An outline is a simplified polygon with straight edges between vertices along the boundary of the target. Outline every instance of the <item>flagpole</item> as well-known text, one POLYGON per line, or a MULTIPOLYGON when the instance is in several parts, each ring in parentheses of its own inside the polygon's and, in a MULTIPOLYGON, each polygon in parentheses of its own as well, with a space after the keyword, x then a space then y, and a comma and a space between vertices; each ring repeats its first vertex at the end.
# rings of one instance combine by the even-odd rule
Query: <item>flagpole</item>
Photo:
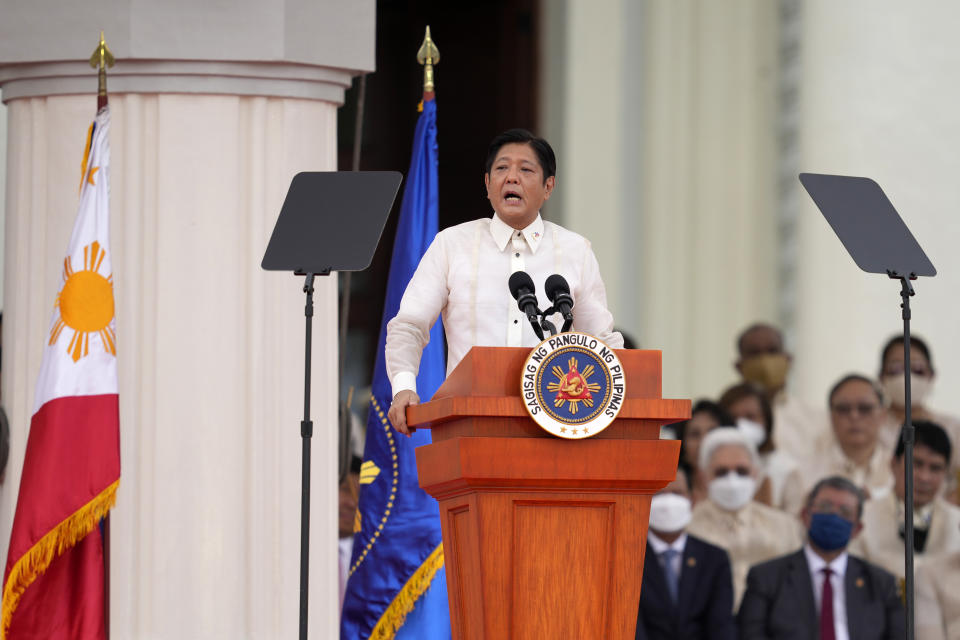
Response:
MULTIPOLYGON (((447 638, 451 636, 441 532, 436 501, 421 489, 415 471, 415 448, 430 441, 429 431, 415 433, 409 439, 398 437, 385 414, 393 395, 385 364, 384 347, 386 323, 396 314, 401 295, 438 230, 438 176, 434 66, 439 60, 439 51, 427 29, 416 58, 424 67, 422 103, 413 136, 411 157, 393 247, 371 383, 371 408, 369 412, 353 550, 341 618, 341 639, 346 640, 373 638, 447 638)), ((425 398, 432 396, 445 377, 445 350, 441 322, 431 327, 429 344, 424 348, 417 377, 417 391, 425 398)))
MULTIPOLYGON (((115 60, 105 41, 103 32, 101 29, 99 41, 89 61, 90 65, 98 71, 97 113, 108 104, 108 98, 106 86, 106 68, 114 66, 115 60)), ((110 559, 111 553, 110 514, 108 511, 101 523, 101 531, 103 550, 104 576, 104 628, 105 640, 110 640, 110 559)))
MULTIPOLYGON (((352 386, 346 404, 339 402, 338 486, 343 483, 348 474, 352 457, 351 434, 352 386)), ((351 298, 352 272, 346 271, 341 274, 342 298, 339 326, 338 355, 338 385, 343 385, 346 358, 347 340, 351 298)), ((355 172, 359 171, 362 146, 363 126, 363 118, 365 103, 366 74, 361 74, 358 84, 352 162, 351 170, 355 172)))

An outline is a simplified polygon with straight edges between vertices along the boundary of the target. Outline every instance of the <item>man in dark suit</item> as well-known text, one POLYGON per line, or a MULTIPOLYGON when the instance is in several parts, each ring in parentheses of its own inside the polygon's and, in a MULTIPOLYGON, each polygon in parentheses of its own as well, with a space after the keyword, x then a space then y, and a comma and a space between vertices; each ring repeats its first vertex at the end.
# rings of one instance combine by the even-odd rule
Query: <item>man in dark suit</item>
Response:
POLYGON ((732 613, 733 593, 730 561, 724 550, 687 534, 685 530, 691 515, 690 494, 685 475, 679 472, 676 479, 652 499, 636 634, 636 640, 735 640, 736 630, 732 613))
POLYGON ((905 636, 904 610, 894 577, 882 569, 847 553, 848 540, 862 529, 863 494, 855 485, 840 476, 831 476, 818 482, 809 494, 802 516, 807 532, 807 542, 800 551, 752 567, 748 575, 746 591, 738 615, 741 640, 850 640, 899 639, 905 636))

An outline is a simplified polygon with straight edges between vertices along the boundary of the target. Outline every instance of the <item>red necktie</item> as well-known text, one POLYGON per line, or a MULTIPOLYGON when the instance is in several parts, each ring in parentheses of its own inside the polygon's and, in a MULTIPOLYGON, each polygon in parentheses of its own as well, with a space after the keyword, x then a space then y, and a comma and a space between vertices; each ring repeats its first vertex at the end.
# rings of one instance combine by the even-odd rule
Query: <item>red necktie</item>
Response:
POLYGON ((820 640, 835 640, 835 631, 833 605, 833 591, 831 580, 832 570, 828 567, 821 570, 824 575, 821 597, 820 632, 820 640))

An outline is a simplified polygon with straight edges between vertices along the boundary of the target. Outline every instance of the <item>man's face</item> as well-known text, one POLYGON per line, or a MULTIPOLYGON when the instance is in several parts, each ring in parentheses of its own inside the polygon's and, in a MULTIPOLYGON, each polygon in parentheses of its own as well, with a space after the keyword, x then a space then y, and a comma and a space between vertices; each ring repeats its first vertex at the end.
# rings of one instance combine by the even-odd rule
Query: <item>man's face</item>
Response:
POLYGON ((742 446, 732 445, 719 446, 714 452, 710 461, 706 476, 708 482, 716 478, 722 477, 732 471, 738 475, 756 477, 758 471, 754 468, 750 454, 742 446))
POLYGON ((823 486, 814 498, 810 507, 806 507, 802 510, 801 517, 806 530, 810 529, 812 514, 817 513, 833 513, 854 524, 851 538, 857 535, 863 527, 858 517, 858 502, 857 497, 848 491, 827 486, 823 486))
MULTIPOLYGON (((914 450, 914 499, 916 507, 922 507, 930 503, 937 495, 947 476, 948 466, 945 457, 923 444, 916 444, 914 450)), ((897 497, 902 501, 905 496, 905 462, 904 455, 893 459, 891 466, 894 477, 894 490, 897 497)))
POLYGON ((852 447, 864 447, 876 445, 883 414, 879 398, 871 385, 861 380, 851 380, 838 389, 833 395, 830 406, 832 424, 836 437, 842 445, 852 447))
POLYGON ((544 180, 544 173, 534 150, 528 143, 509 143, 500 148, 490 170, 484 177, 488 197, 493 208, 504 222, 516 229, 523 229, 534 221, 544 201, 548 199, 555 185, 555 178, 552 176, 544 180))
POLYGON ((739 357, 735 364, 735 368, 745 380, 759 386, 770 398, 784 388, 791 359, 790 355, 784 351, 781 333, 774 326, 760 325, 749 330, 739 342, 739 357))
POLYGON ((739 355, 741 360, 755 356, 769 354, 778 354, 783 353, 783 343, 781 335, 775 328, 767 326, 761 326, 753 329, 746 334, 741 342, 739 355))

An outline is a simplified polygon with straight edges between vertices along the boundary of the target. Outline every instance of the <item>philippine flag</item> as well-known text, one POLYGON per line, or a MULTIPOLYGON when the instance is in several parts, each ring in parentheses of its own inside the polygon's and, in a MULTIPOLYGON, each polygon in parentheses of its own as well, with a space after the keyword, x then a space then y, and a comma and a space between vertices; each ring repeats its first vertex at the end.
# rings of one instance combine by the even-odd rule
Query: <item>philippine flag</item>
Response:
POLYGON ((100 523, 114 502, 120 474, 118 389, 113 287, 109 242, 109 107, 102 107, 89 130, 82 165, 79 208, 63 267, 63 277, 43 354, 4 577, 1 630, 4 638, 103 638, 105 634, 104 552, 100 523))

